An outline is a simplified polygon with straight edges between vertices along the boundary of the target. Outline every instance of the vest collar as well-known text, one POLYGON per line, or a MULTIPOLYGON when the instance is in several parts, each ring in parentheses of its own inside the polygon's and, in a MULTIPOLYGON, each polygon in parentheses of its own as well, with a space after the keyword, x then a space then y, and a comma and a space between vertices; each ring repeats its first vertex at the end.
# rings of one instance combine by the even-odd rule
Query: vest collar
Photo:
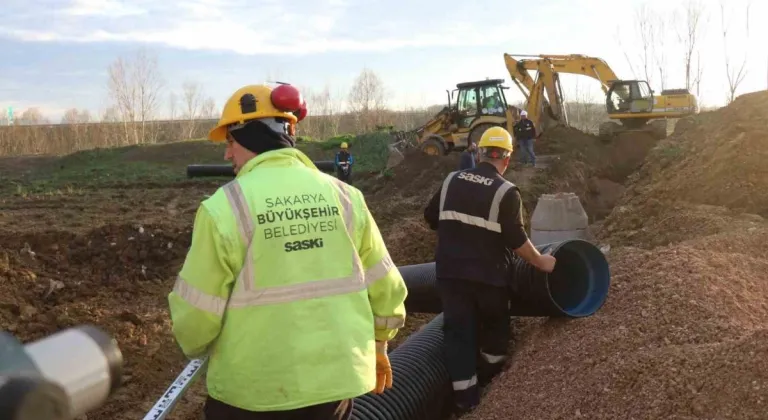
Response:
POLYGON ((317 170, 317 168, 309 157, 299 150, 295 148, 283 148, 262 153, 253 158, 244 165, 237 174, 236 178, 243 176, 258 167, 270 167, 305 166, 317 170))

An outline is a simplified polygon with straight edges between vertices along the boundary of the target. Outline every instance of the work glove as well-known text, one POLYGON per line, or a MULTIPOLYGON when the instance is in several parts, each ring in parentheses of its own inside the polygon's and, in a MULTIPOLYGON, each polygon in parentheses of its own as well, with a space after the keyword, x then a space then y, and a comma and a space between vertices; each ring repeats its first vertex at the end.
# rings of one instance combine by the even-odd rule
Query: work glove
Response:
POLYGON ((376 388, 372 391, 378 394, 383 393, 385 388, 390 389, 392 388, 393 380, 393 375, 389 358, 387 354, 387 341, 376 341, 375 346, 376 344, 376 388))

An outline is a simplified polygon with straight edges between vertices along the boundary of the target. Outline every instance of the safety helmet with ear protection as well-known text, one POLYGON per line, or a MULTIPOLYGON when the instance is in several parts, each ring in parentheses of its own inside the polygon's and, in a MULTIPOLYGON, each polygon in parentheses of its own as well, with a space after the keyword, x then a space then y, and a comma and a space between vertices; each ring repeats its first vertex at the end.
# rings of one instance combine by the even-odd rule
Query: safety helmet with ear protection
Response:
POLYGON ((220 118, 217 124, 209 133, 208 139, 215 142, 226 141, 228 129, 233 126, 244 124, 252 120, 261 119, 272 128, 278 131, 284 131, 289 134, 293 134, 295 124, 306 116, 307 112, 306 103, 297 88, 288 84, 282 84, 274 89, 264 84, 260 85, 249 85, 242 87, 232 94, 225 104, 220 118), (287 128, 284 130, 280 130, 278 126, 287 128))

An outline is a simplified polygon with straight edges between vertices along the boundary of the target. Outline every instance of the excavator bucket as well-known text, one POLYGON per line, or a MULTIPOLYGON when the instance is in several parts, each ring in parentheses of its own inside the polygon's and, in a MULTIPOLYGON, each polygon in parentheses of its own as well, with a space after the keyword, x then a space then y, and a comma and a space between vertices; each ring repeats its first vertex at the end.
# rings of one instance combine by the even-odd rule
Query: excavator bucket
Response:
POLYGON ((402 152, 394 145, 388 145, 389 152, 389 156, 386 165, 386 169, 390 169, 400 164, 404 160, 404 156, 402 152))

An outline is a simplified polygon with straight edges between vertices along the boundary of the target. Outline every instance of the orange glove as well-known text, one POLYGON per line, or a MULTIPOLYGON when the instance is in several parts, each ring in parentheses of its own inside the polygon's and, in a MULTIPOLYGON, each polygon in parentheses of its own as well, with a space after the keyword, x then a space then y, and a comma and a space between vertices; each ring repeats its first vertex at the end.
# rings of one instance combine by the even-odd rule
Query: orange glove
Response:
POLYGON ((393 384, 393 375, 390 362, 387 353, 387 341, 376 341, 376 372, 377 376, 376 387, 373 391, 377 394, 383 394, 386 385, 386 389, 391 389, 393 384))

